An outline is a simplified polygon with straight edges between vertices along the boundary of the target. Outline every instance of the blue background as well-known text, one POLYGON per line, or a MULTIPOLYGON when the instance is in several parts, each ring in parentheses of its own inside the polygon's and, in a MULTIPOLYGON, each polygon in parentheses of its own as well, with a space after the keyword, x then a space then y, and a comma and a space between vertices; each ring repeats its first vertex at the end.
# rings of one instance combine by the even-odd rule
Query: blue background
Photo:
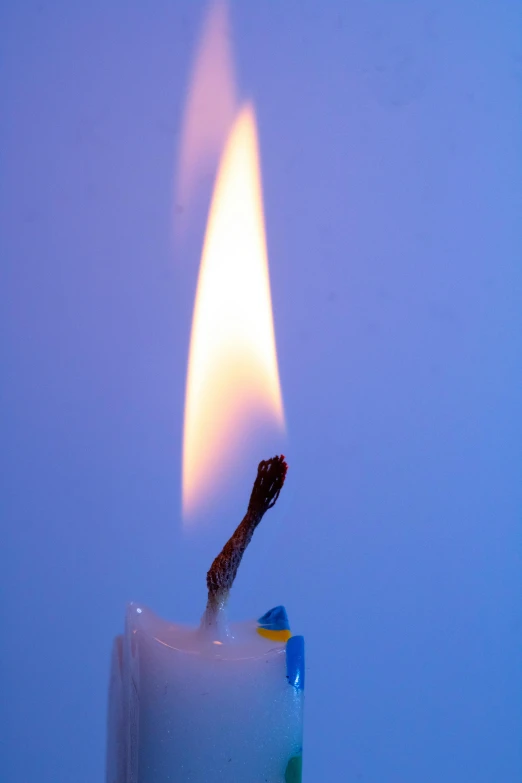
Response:
MULTIPOLYGON (((261 530, 239 576, 231 608, 237 617, 256 615, 284 600, 294 629, 307 635, 307 692, 304 781, 344 780, 382 783, 518 783, 522 766, 521 582, 522 434, 522 151, 522 6, 518 0, 287 2, 232 3, 233 42, 241 92, 255 99, 260 129, 267 228, 278 349, 288 424, 289 487, 261 530)), ((2 674, 0 779, 6 783, 98 783, 103 780, 106 694, 111 639, 121 628, 126 600, 139 599, 167 617, 196 622, 204 603, 204 570, 213 556, 218 533, 184 536, 180 522, 180 448, 186 360, 197 267, 195 248, 178 253, 172 240, 173 182, 186 87, 205 7, 200 2, 11 1, 1 3, 1 354, 2 674)))

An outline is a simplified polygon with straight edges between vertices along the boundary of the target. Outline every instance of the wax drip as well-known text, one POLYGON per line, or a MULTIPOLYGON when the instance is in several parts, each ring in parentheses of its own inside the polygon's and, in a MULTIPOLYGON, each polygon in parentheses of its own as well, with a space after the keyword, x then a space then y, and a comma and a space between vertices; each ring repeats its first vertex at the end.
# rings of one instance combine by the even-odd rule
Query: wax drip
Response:
POLYGON ((213 562, 207 574, 208 599, 205 618, 207 624, 212 625, 216 620, 218 614, 223 608, 226 603, 244 553, 252 538, 254 532, 267 510, 273 507, 276 502, 284 483, 288 467, 283 455, 264 461, 260 462, 250 498, 247 511, 242 521, 213 562))

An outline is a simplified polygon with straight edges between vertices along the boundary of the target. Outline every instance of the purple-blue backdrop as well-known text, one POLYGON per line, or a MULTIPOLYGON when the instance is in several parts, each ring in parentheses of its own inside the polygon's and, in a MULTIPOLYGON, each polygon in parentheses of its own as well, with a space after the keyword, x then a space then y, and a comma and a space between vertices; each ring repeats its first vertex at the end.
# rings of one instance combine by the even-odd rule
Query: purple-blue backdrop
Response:
MULTIPOLYGON (((276 331, 289 430, 290 485, 240 575, 232 606, 236 616, 248 616, 285 600, 295 630, 306 634, 308 659, 305 780, 380 783, 518 783, 522 761, 521 641, 522 295, 522 57, 520 1, 291 1, 232 4, 233 40, 241 90, 254 98, 258 110, 276 331)), ((195 622, 204 602, 203 568, 215 553, 212 536, 187 544, 179 522, 181 416, 197 253, 176 254, 172 240, 172 194, 176 150, 187 82, 205 6, 191 0, 144 2, 13 0, 1 5, 1 288, 2 738, 0 778, 4 783, 99 783, 103 780, 106 689, 111 638, 121 628, 125 601, 140 599, 165 616, 195 622)))

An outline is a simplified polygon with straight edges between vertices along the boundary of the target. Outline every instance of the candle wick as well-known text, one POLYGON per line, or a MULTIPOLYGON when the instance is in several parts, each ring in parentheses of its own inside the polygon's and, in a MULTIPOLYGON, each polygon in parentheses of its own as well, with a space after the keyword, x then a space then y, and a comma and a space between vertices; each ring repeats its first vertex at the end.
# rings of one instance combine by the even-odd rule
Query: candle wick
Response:
POLYGON ((288 467, 283 455, 259 463, 258 470, 245 516, 218 556, 214 560, 207 574, 208 599, 205 617, 207 624, 214 624, 219 613, 226 603, 244 553, 252 538, 254 532, 267 510, 273 507, 276 502, 284 483, 288 467))

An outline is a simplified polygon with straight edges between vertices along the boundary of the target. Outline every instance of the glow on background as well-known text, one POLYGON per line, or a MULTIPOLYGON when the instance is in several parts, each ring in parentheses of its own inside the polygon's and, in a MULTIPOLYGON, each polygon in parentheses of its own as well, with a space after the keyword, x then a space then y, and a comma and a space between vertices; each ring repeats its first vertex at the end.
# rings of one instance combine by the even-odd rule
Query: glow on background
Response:
MULTIPOLYGON (((259 127, 274 315, 291 446, 288 488, 242 567, 230 604, 234 618, 253 616, 285 600, 294 631, 306 634, 308 662, 304 780, 315 783, 335 776, 368 783, 518 783, 522 765, 521 646, 522 288, 521 13, 519 2, 340 1, 231 4, 238 87, 254 96, 259 127)), ((1 497, 2 510, 1 780, 7 783, 97 783, 103 779, 106 693, 111 638, 122 626, 124 602, 134 598, 179 621, 197 621, 205 601, 204 577, 186 553, 179 515, 182 417, 187 350, 201 239, 172 252, 172 178, 189 74, 206 9, 195 0, 153 4, 29 0, 0 8, 2 110, 0 204, 2 420, 1 497)), ((215 542, 208 543, 200 561, 211 562, 215 542)))
POLYGON ((195 196, 207 179, 213 176, 235 117, 238 103, 236 91, 231 41, 232 33, 230 26, 228 6, 224 0, 214 0, 201 18, 202 28, 195 55, 191 54, 190 60, 194 59, 191 76, 186 85, 186 105, 179 125, 181 129, 177 164, 174 214, 177 239, 183 234, 193 216, 195 196), (180 219, 181 213, 185 219, 180 219))

